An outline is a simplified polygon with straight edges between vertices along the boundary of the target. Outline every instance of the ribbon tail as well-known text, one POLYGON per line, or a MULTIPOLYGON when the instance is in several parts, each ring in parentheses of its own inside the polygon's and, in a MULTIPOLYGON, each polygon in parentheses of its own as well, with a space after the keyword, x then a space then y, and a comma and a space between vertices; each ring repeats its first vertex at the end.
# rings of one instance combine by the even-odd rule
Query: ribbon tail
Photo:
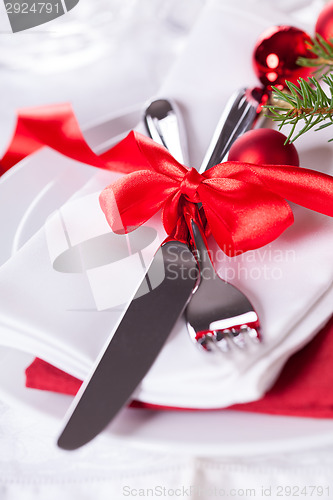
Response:
POLYGON ((283 198, 309 209, 316 211, 329 216, 333 216, 333 177, 329 175, 316 171, 299 167, 266 165, 250 165, 250 168, 256 173, 269 189, 283 198))
POLYGON ((46 146, 74 160, 96 167, 122 173, 129 173, 144 169, 154 170, 157 164, 160 171, 172 176, 178 176, 187 170, 174 160, 167 150, 141 134, 131 131, 128 136, 108 151, 98 155, 92 150, 86 141, 70 104, 65 103, 21 110, 18 114, 15 132, 7 149, 0 162, 0 176, 23 159, 42 148, 46 146))
POLYGON ((24 158, 37 151, 42 147, 47 146, 70 158, 96 167, 107 168, 105 162, 97 155, 93 152, 85 140, 70 104, 58 104, 56 105, 39 107, 20 111, 18 115, 16 127, 13 137, 3 157, 0 162, 0 174, 2 174, 24 158))

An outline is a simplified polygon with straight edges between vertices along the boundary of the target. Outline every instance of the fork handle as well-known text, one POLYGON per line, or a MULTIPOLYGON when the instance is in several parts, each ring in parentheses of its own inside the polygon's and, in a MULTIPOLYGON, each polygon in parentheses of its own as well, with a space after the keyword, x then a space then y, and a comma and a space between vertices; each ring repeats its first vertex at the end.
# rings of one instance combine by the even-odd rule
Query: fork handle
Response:
POLYGON ((223 162, 233 143, 238 137, 248 130, 252 128, 261 110, 261 104, 265 93, 263 89, 257 87, 252 89, 248 88, 243 88, 234 93, 229 100, 223 112, 214 132, 213 136, 200 168, 198 172, 202 173, 209 169, 215 165, 223 162))
POLYGON ((205 242, 200 229, 196 222, 191 218, 191 225, 192 233, 191 235, 194 243, 195 249, 193 252, 199 265, 200 273, 203 278, 207 278, 211 277, 215 275, 215 271, 210 254, 210 252, 205 242))
MULTIPOLYGON (((233 94, 229 100, 225 109, 222 114, 200 168, 198 172, 202 173, 219 163, 223 161, 234 141, 241 135, 248 130, 252 128, 261 110, 261 104, 265 94, 263 89, 259 88, 242 88, 233 94)), ((211 272, 215 273, 214 267, 207 247, 201 233, 200 229, 192 218, 191 222, 192 230, 192 236, 196 249, 196 256, 202 275, 204 271, 207 276, 211 276, 211 272)), ((198 208, 202 205, 198 203, 198 208)))

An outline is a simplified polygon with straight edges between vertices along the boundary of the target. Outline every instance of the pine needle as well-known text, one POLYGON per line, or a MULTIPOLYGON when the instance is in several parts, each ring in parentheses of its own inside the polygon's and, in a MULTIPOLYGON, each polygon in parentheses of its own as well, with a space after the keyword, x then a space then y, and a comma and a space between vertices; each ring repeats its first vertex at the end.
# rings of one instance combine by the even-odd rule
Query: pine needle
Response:
MULTIPOLYGON (((292 142, 316 126, 315 130, 321 130, 333 124, 333 74, 329 75, 324 75, 322 80, 328 86, 329 95, 326 94, 321 85, 314 76, 305 80, 301 78, 298 81, 298 86, 288 81, 286 83, 290 93, 283 92, 276 87, 272 87, 273 93, 273 98, 277 100, 279 104, 263 106, 270 111, 270 116, 272 120, 279 123, 279 130, 286 125, 291 125, 291 130, 285 143, 292 142), (299 122, 303 122, 303 126, 296 134, 296 128, 299 122)), ((332 57, 333 55, 333 46, 332 49, 332 57)))
POLYGON ((307 47, 309 51, 313 53, 317 57, 313 58, 299 57, 296 61, 298 65, 306 67, 312 67, 317 69, 314 72, 314 76, 318 77, 327 75, 333 68, 333 39, 329 39, 328 43, 322 36, 317 33, 314 38, 312 38, 311 42, 306 42, 307 47))

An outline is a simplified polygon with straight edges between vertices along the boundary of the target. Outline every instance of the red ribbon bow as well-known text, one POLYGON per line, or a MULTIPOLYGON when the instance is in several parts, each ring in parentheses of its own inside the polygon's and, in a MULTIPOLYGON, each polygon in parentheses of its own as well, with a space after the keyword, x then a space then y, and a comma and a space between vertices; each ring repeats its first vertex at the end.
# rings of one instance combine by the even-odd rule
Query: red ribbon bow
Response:
POLYGON ((189 219, 193 218, 198 222, 206 221, 206 233, 211 232, 218 244, 229 256, 262 246, 277 238, 285 229, 293 223, 293 213, 285 199, 324 214, 333 216, 333 178, 327 175, 303 168, 288 166, 259 165, 237 162, 227 162, 219 164, 202 174, 193 169, 188 169, 176 161, 165 149, 138 133, 131 133, 123 142, 128 156, 137 148, 147 166, 120 179, 103 191, 100 197, 100 204, 113 231, 120 233, 128 232, 143 224, 157 212, 162 209, 162 219, 165 230, 172 237, 186 242, 189 219), (196 207, 196 203, 202 203, 202 208, 199 213, 196 207))
POLYGON ((98 167, 128 174, 104 190, 100 198, 102 208, 112 229, 119 233, 130 231, 144 223, 161 209, 165 230, 172 237, 187 242, 189 219, 193 218, 205 226, 206 234, 212 233, 220 247, 229 255, 260 247, 277 238, 293 221, 293 215, 286 199, 326 215, 333 216, 333 177, 307 169, 282 165, 258 165, 236 162, 227 162, 220 164, 201 174, 180 164, 162 147, 138 133, 131 133, 115 147, 101 155, 96 155, 86 143, 71 107, 67 105, 57 105, 20 112, 13 140, 0 163, 0 173, 4 172, 24 157, 46 145, 73 159, 98 167), (198 210, 196 203, 202 203, 202 209, 198 210))

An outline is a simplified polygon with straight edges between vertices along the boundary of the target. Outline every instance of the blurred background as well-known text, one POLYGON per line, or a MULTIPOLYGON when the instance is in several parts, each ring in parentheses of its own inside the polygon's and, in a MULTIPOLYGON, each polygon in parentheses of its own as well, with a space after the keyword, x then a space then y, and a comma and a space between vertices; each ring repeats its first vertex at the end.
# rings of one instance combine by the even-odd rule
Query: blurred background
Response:
MULTIPOLYGON (((186 43, 187 36, 202 8, 210 0, 81 0, 72 10, 57 19, 36 27, 16 33, 11 32, 4 4, 0 1, 0 85, 2 100, 0 120, 0 150, 3 151, 9 140, 14 126, 16 110, 22 107, 68 101, 72 103, 82 126, 150 98, 156 93, 170 67, 186 43)), ((292 18, 295 11, 298 17, 309 16, 309 11, 319 12, 325 0, 275 0, 274 8, 289 12, 292 18)), ((252 4, 255 11, 261 10, 263 6, 262 0, 239 0, 252 4)), ((266 6, 273 0, 266 0, 266 6)))
POLYGON ((182 49, 189 31, 206 0, 80 0, 77 6, 64 15, 48 23, 22 32, 12 33, 3 3, 0 6, 0 61, 2 105, 0 119, 0 149, 4 149, 9 139, 15 120, 15 113, 18 108, 58 102, 72 102, 81 126, 125 107, 141 102, 154 95, 173 61, 182 49))

